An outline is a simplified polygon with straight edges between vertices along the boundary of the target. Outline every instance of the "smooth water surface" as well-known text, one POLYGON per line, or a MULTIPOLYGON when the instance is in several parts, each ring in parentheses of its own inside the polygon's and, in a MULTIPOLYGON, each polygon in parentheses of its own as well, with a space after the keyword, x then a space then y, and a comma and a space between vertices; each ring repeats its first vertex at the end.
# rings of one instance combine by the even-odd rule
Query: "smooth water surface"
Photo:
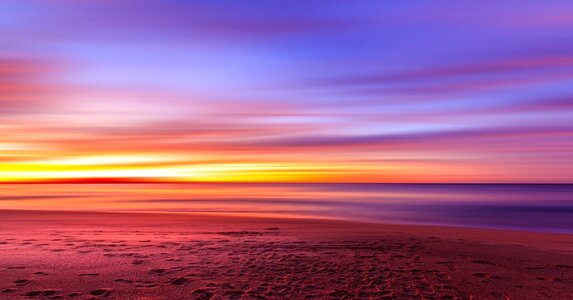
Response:
POLYGON ((0 209, 32 209, 69 210, 214 213, 265 216, 333 218, 371 222, 418 224, 428 224, 561 232, 573 233, 573 185, 452 184, 253 184, 178 183, 174 184, 8 184, 0 185, 0 209))

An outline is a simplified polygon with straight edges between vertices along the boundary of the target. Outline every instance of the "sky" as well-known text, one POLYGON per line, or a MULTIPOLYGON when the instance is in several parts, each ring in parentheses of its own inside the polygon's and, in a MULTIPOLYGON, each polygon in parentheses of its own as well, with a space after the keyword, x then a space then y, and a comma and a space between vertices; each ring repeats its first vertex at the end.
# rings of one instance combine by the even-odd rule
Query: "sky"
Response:
POLYGON ((0 182, 98 180, 318 182, 380 182, 573 183, 573 1, 522 0, 439 1, 111 1, 29 1, 9 0, 0 2, 0 182))

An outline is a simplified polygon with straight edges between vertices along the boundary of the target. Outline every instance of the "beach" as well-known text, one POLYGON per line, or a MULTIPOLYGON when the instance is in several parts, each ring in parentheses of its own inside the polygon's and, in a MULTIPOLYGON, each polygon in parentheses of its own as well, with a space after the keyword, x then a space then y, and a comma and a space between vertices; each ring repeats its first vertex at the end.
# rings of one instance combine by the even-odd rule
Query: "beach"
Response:
POLYGON ((0 215, 0 299, 330 299, 573 299, 573 235, 567 234, 408 225, 373 224, 319 219, 243 217, 205 214, 131 213, 115 213, 3 210, 0 215))
POLYGON ((348 1, 37 1, 3 0, 0 9, 0 300, 133 300, 370 299, 479 300, 573 299, 573 1, 348 1))

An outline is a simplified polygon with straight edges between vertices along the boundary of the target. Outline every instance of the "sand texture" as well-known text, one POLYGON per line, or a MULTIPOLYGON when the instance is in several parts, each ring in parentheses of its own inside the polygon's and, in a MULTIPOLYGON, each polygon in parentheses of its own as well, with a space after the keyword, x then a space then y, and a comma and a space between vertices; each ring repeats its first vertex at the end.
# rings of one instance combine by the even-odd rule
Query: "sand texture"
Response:
POLYGON ((0 299, 549 299, 573 299, 573 239, 570 235, 544 234, 394 225, 378 225, 333 221, 223 217, 190 215, 0 211, 0 299))

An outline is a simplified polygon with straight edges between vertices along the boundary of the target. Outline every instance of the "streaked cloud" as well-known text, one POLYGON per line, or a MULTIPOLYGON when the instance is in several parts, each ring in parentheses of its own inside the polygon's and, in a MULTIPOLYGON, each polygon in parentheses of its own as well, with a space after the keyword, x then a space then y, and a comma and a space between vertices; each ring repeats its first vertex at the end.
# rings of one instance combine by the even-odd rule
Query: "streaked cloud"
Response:
POLYGON ((142 179, 176 181, 496 182, 569 182, 573 174, 566 166, 573 164, 572 98, 573 57, 570 37, 573 21, 565 12, 572 5, 529 0, 526 6, 512 0, 459 3, 444 0, 429 4, 309 1, 304 3, 232 2, 219 3, 167 1, 106 1, 89 3, 65 1, 9 1, 2 4, 0 28, 3 34, 0 52, 0 180, 101 180, 142 179))

